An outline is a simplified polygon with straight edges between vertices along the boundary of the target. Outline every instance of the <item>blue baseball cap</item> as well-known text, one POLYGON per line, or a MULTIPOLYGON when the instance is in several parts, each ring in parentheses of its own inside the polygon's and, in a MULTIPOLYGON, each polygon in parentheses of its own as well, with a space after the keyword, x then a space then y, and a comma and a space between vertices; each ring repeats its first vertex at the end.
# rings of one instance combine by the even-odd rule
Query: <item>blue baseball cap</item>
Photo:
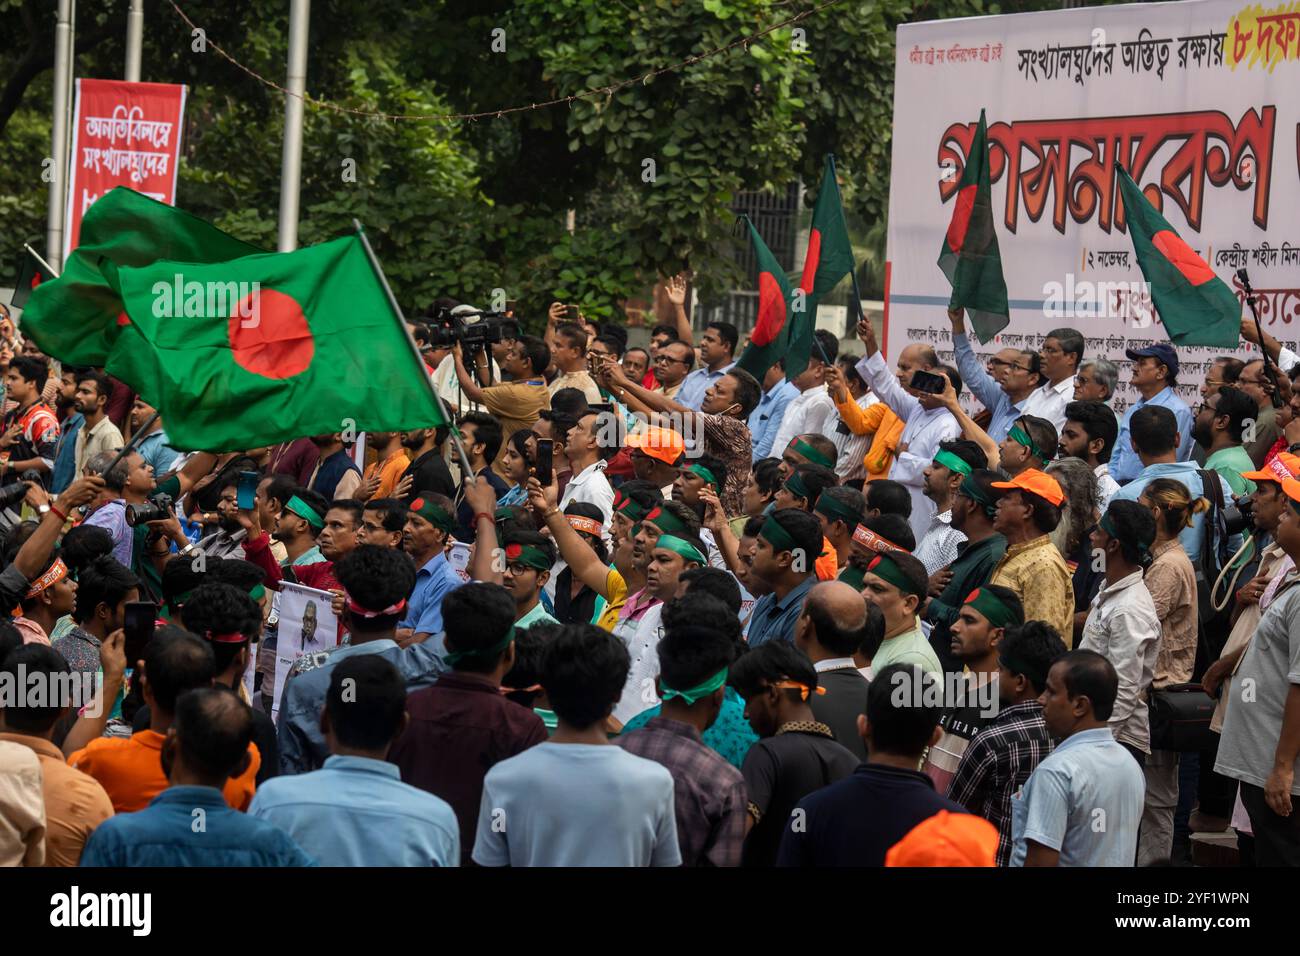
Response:
POLYGON ((1165 343, 1156 343, 1139 349, 1126 349, 1126 356, 1131 360, 1136 362, 1143 357, 1154 357, 1167 366, 1171 377, 1176 376, 1178 371, 1179 365, 1177 354, 1172 345, 1165 343))

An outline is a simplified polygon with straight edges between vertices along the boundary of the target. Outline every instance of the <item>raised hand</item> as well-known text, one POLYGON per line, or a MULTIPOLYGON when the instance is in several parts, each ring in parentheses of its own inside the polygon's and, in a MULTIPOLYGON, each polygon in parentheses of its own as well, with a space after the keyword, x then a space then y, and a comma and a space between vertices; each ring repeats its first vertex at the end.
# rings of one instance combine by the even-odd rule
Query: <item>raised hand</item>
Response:
POLYGON ((684 306, 686 300, 687 286, 687 279, 683 274, 679 274, 670 278, 665 281, 665 288, 669 301, 676 306, 684 306))

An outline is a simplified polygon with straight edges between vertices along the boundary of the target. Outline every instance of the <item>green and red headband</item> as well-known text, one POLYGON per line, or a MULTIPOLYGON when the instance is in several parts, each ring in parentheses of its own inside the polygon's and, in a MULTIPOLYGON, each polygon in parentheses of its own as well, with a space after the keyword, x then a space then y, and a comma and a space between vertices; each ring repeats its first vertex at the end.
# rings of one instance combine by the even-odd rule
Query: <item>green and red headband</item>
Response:
POLYGON ((623 494, 619 489, 615 494, 613 506, 614 512, 621 515, 634 523, 640 522, 647 517, 647 511, 636 500, 623 494))
POLYGON ((963 606, 971 606, 987 619, 992 627, 1001 628, 1020 623, 1018 616, 987 587, 973 589, 963 602, 963 606))
POLYGON ((683 521, 661 507, 657 506, 645 515, 643 520, 652 524, 662 533, 669 534, 690 533, 690 529, 683 521))
POLYGON ((801 438, 797 438, 794 443, 791 450, 799 454, 810 462, 828 468, 834 468, 835 462, 829 459, 823 454, 815 449, 801 438))
POLYGON ((453 532, 456 526, 451 515, 432 500, 421 497, 412 501, 409 508, 410 512, 418 515, 431 524, 447 533, 453 532))
POLYGON ((897 588, 904 594, 912 594, 920 597, 924 597, 923 590, 918 591, 899 565, 886 553, 878 553, 867 566, 867 571, 897 588))
POLYGON ((811 500, 812 496, 810 491, 804 482, 799 472, 794 470, 784 484, 784 489, 796 498, 802 498, 806 500, 811 500))
POLYGON ((521 564, 539 571, 551 571, 552 563, 546 553, 536 546, 516 543, 506 545, 505 554, 507 562, 511 564, 521 564))

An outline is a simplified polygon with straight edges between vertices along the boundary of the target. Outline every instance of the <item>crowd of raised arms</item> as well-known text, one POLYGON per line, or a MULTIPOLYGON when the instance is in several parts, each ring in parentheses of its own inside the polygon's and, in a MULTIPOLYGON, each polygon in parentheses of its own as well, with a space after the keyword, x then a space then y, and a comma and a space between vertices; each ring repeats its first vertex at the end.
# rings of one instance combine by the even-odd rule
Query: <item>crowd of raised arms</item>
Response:
POLYGON ((673 321, 652 328, 647 348, 629 347, 628 330, 554 303, 541 336, 504 322, 495 341, 472 349, 423 321, 410 328, 452 422, 435 428, 359 436, 346 429, 246 451, 177 452, 153 407, 101 369, 59 366, 0 315, 2 547, 0 645, 0 865, 185 866, 1143 866, 1187 862, 1193 831, 1235 847, 1240 865, 1300 865, 1296 769, 1300 748, 1300 590, 1300 355, 1245 328, 1258 359, 1216 359, 1192 408, 1178 394, 1178 351, 1164 342, 1129 351, 1123 366, 1087 353, 1079 330, 1055 328, 1032 350, 978 346, 951 311, 954 367, 923 343, 894 342, 891 366, 864 320, 850 355, 836 335, 818 330, 806 369, 788 378, 780 362, 759 378, 738 367, 738 329, 721 321, 695 331, 685 311, 686 281, 665 283, 673 321), (1112 407, 1121 374, 1137 394, 1129 408, 1112 407))

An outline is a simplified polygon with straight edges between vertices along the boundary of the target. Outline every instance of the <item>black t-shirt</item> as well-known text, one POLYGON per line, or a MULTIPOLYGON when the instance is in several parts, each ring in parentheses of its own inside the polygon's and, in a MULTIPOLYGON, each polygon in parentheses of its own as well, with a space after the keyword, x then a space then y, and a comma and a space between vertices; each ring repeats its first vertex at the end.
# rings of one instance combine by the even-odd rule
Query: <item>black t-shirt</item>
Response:
POLYGON ((851 774, 860 762, 854 754, 827 735, 810 731, 788 731, 759 741, 750 748, 742 767, 751 814, 758 816, 745 842, 742 864, 748 867, 767 867, 774 864, 783 832, 789 823, 791 812, 805 796, 851 774))
MULTIPOLYGON (((251 708, 253 723, 253 743, 257 746, 261 761, 255 782, 259 786, 267 780, 279 775, 279 755, 276 728, 270 717, 256 708, 251 708)), ((135 714, 132 721, 133 733, 149 729, 150 721, 150 707, 145 703, 135 714)))
POLYGON ((819 684, 827 689, 825 695, 814 694, 809 701, 816 719, 830 727, 836 741, 852 752, 861 762, 867 759, 866 745, 858 731, 857 717, 866 713, 868 682, 854 667, 819 672, 819 684))
POLYGON ((557 577, 554 605, 554 615, 561 624, 590 624, 594 615, 598 594, 584 585, 576 596, 572 596, 572 569, 566 566, 557 577))
POLYGON ((456 491, 449 469, 438 450, 432 450, 422 455, 410 464, 401 477, 413 476, 413 482, 406 500, 410 503, 422 493, 431 492, 439 493, 449 498, 454 498, 456 491))
POLYGON ((847 777, 800 802, 798 806, 804 812, 801 826, 796 828, 785 822, 776 866, 836 866, 883 867, 887 852, 916 826, 941 810, 957 813, 967 813, 964 808, 936 792, 929 778, 923 773, 876 764, 863 764, 847 777))

